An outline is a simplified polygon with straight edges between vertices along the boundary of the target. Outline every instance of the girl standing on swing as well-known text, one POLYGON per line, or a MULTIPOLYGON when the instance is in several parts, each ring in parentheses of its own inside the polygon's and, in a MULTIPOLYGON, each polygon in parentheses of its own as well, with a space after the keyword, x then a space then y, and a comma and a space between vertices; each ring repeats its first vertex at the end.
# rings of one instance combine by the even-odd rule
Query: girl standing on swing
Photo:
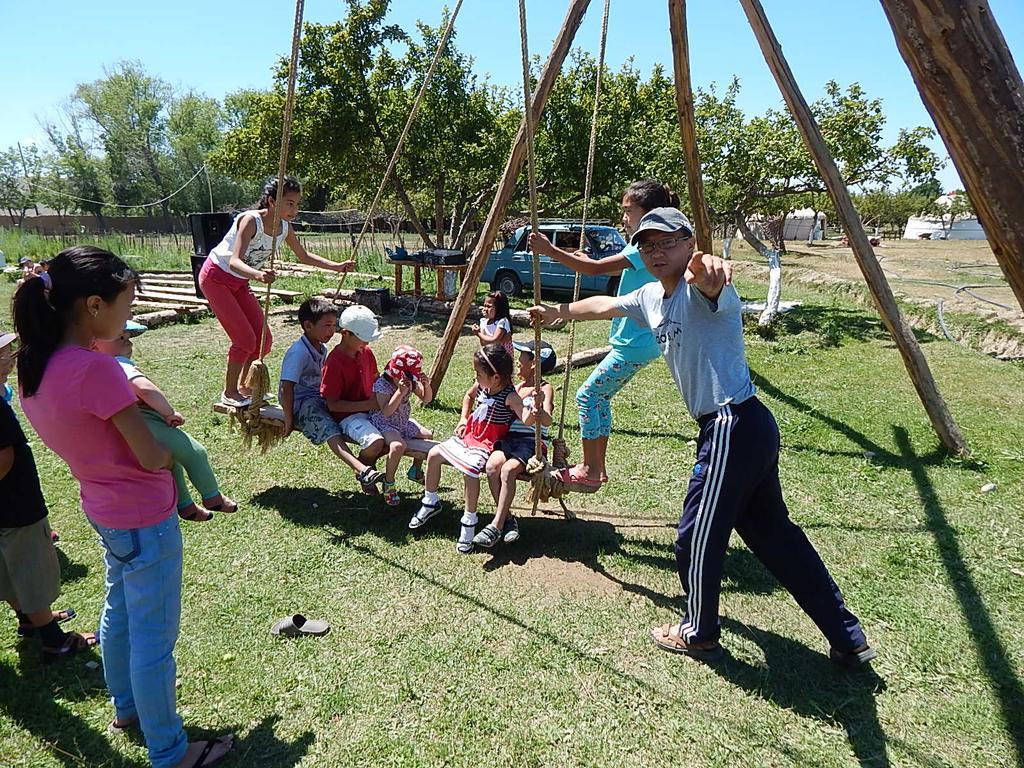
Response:
MULTIPOLYGON (((611 399, 641 370, 661 354, 650 330, 631 318, 621 317, 612 320, 609 341, 611 350, 579 389, 576 396, 582 440, 582 461, 573 467, 561 470, 559 474, 563 482, 595 488, 608 481, 605 462, 611 427, 611 399)), ((623 296, 654 280, 634 245, 628 245, 621 253, 595 260, 578 251, 573 253, 556 248, 543 234, 535 233, 530 235, 529 246, 535 253, 548 256, 584 275, 621 274, 617 287, 617 296, 623 296)), ((679 205, 679 197, 668 186, 655 179, 643 179, 632 183, 621 197, 622 223, 628 238, 632 236, 641 217, 654 208, 679 205)))
POLYGON ((294 177, 285 176, 282 186, 282 199, 277 201, 278 179, 275 175, 264 185, 257 209, 240 213, 220 243, 211 251, 200 272, 199 285, 212 310, 231 341, 227 359, 227 369, 221 403, 234 407, 245 407, 251 403, 251 394, 243 385, 250 363, 270 352, 272 336, 259 301, 251 290, 249 282, 255 280, 270 285, 276 277, 274 270, 263 268, 273 251, 280 253, 282 243, 287 244, 301 263, 337 272, 347 272, 355 267, 356 261, 334 262, 306 251, 289 223, 297 216, 302 187, 294 177), (271 233, 276 213, 279 217, 278 231, 271 233))

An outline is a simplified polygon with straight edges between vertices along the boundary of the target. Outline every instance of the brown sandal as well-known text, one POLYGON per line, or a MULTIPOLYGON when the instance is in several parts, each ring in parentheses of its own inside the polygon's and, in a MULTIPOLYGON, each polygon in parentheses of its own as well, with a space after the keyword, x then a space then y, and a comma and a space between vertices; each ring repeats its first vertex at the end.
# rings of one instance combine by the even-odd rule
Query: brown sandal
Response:
POLYGON ((666 624, 652 629, 650 633, 650 638, 655 645, 665 651, 686 655, 698 660, 708 662, 720 659, 723 654, 723 650, 719 642, 705 648, 688 643, 680 634, 679 624, 671 625, 666 624))
POLYGON ((44 663, 51 663, 60 659, 65 658, 98 645, 98 640, 94 633, 67 633, 61 646, 57 647, 42 646, 44 663))

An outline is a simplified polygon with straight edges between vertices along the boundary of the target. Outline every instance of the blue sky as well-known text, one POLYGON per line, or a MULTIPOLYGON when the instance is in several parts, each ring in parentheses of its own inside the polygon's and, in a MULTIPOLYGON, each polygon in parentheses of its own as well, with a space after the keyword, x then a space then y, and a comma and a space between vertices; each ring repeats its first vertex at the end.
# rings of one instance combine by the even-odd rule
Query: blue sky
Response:
MULTIPOLYGON (((43 139, 38 119, 53 116, 78 83, 102 77, 103 69, 122 59, 138 59, 147 71, 176 85, 219 98, 236 89, 269 87, 272 64, 289 48, 294 7, 288 0, 253 0, 245 3, 228 0, 176 0, 162 3, 52 0, 44 5, 0 0, 6 68, 0 147, 43 139)), ((932 125, 897 48, 878 0, 763 0, 764 7, 808 101, 822 96, 824 81, 860 82, 870 96, 884 100, 890 139, 900 127, 932 125)), ((733 0, 690 0, 688 9, 694 86, 728 82, 735 73, 742 82, 740 105, 751 115, 782 102, 738 3, 733 0)), ((517 0, 464 0, 457 26, 458 46, 475 59, 476 70, 498 84, 520 85, 517 0)), ((665 0, 612 0, 607 62, 616 69, 631 55, 642 72, 661 62, 671 71, 671 52, 665 0)), ((564 0, 527 0, 531 50, 545 57, 566 9, 564 0)), ((1017 61, 1024 55, 1024 4, 1017 0, 989 0, 992 11, 1017 61)), ((436 0, 392 0, 391 21, 411 30, 417 18, 438 25, 444 3, 436 0)), ((603 0, 594 0, 575 43, 596 53, 603 0)), ((306 0, 306 20, 329 23, 345 13, 341 0, 306 0)), ((950 164, 939 176, 947 189, 962 186, 950 164)), ((937 138, 933 147, 945 158, 945 150, 937 138)))

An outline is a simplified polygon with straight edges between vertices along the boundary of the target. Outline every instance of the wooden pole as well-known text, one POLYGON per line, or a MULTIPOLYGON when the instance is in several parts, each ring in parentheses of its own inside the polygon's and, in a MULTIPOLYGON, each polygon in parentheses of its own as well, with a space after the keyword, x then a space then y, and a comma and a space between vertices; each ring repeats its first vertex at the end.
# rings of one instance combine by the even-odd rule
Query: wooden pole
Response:
MULTIPOLYGON (((492 245, 508 205, 514 195, 516 182, 523 165, 526 151, 526 125, 524 116, 489 212, 471 258, 458 296, 449 319, 430 373, 435 396, 439 391, 456 346, 468 312, 474 301, 481 274, 490 255, 492 245)), ((566 15, 534 91, 531 114, 534 124, 539 123, 544 107, 591 0, 571 0, 566 15)))
POLYGON ((1024 310, 1024 83, 986 0, 881 0, 899 49, 962 180, 998 262, 1019 303, 1024 310))
POLYGON ((944 446, 955 455, 966 456, 969 450, 940 393, 915 337, 904 321, 864 230, 843 179, 788 65, 759 0, 740 0, 766 61, 776 80, 794 119, 836 206, 837 213, 842 221, 856 259, 868 285, 883 321, 897 345, 909 374, 934 428, 944 446))
POLYGON ((713 253, 712 231, 705 200, 702 179, 702 169, 697 145, 686 18, 686 0, 669 0, 668 4, 673 52, 675 81, 675 95, 688 184, 690 203, 698 249, 706 253, 713 253))

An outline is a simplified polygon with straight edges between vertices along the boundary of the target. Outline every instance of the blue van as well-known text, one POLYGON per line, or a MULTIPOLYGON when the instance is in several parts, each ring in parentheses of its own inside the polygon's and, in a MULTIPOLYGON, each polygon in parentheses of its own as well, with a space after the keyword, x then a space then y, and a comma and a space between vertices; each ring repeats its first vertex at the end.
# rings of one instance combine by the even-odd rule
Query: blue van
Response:
MULTIPOLYGON (((492 251, 480 280, 491 285, 492 290, 500 290, 508 296, 519 296, 525 289, 532 290, 533 285, 532 268, 533 255, 529 252, 527 244, 530 226, 523 226, 514 231, 500 250, 492 251)), ((594 260, 619 253, 627 244, 618 230, 610 226, 588 224, 586 228, 587 245, 584 249, 594 260)), ((572 291, 576 272, 549 257, 540 255, 541 290, 572 291)), ((577 222, 565 222, 541 221, 539 229, 558 248, 572 252, 579 249, 581 224, 577 222)), ((581 293, 614 295, 617 290, 619 275, 604 275, 592 276, 582 275, 581 293)))

